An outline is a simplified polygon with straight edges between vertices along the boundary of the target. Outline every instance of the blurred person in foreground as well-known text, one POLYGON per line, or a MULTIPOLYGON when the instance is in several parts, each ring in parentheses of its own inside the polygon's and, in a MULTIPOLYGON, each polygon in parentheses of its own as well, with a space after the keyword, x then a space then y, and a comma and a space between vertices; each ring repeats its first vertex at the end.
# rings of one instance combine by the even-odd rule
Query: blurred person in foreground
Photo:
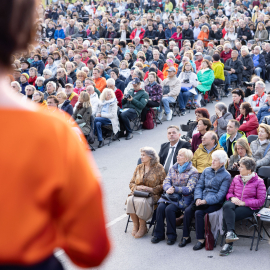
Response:
POLYGON ((1 201, 0 214, 4 221, 0 225, 0 269, 39 269, 62 270, 63 266, 54 256, 55 248, 62 248, 74 263, 82 268, 98 266, 106 256, 110 248, 105 226, 99 175, 91 155, 85 151, 85 141, 80 142, 78 137, 66 120, 61 117, 57 110, 53 115, 30 101, 21 102, 17 95, 10 90, 4 79, 11 66, 10 59, 15 52, 26 50, 29 44, 34 40, 35 4, 35 0, 1 0, 0 5, 0 17, 5 23, 0 26, 1 41, 0 66, 1 70, 0 85, 1 98, 0 103, 0 122, 3 129, 0 136, 1 157, 0 162, 2 169, 0 173, 1 185, 0 197, 1 201), (40 161, 33 167, 33 159, 40 161), (15 165, 17 170, 10 170, 15 165), (47 160, 51 160, 48 168, 47 160), (42 145, 47 147, 37 147, 42 145))

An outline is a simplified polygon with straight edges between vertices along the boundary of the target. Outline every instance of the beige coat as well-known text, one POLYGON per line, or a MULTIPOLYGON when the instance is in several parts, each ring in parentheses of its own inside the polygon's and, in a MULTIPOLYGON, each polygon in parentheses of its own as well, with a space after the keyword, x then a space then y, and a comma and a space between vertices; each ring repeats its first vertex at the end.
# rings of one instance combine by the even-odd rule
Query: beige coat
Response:
POLYGON ((168 96, 172 97, 176 100, 178 95, 179 95, 181 88, 181 83, 179 79, 175 76, 173 78, 169 78, 169 77, 164 80, 161 84, 162 88, 165 86, 169 86, 170 88, 170 93, 169 91, 168 96))

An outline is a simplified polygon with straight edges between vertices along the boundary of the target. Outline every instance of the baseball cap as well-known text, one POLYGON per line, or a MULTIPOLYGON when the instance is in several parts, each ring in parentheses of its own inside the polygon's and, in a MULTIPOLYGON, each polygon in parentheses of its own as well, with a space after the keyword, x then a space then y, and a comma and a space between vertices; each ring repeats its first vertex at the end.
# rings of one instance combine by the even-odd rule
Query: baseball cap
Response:
POLYGON ((138 78, 134 78, 132 82, 132 84, 140 84, 140 79, 138 78))
POLYGON ((195 56, 202 55, 202 53, 201 52, 197 52, 195 55, 195 56))
POLYGON ((65 87, 73 87, 73 84, 69 83, 65 84, 65 87))
POLYGON ((176 72, 176 70, 173 66, 169 68, 168 71, 172 71, 176 72))

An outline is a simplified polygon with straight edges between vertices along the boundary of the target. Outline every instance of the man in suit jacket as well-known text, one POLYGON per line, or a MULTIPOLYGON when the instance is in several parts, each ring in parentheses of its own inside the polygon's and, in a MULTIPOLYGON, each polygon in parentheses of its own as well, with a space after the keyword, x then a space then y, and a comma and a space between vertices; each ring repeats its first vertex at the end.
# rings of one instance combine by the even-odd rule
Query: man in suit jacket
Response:
POLYGON ((162 144, 161 147, 159 154, 160 159, 160 163, 164 166, 166 172, 166 174, 171 167, 171 166, 177 162, 177 157, 178 153, 181 148, 191 149, 191 145, 190 143, 180 139, 180 135, 181 136, 179 127, 174 125, 172 125, 167 128, 167 135, 169 142, 162 144), (172 150, 173 152, 172 156, 171 157, 172 150))

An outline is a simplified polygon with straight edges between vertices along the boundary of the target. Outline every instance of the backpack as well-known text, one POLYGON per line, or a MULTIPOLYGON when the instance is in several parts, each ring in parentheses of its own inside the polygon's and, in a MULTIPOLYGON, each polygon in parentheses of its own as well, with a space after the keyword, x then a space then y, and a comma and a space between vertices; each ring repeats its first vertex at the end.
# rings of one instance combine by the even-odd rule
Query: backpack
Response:
POLYGON ((148 108, 150 109, 148 110, 146 115, 146 119, 143 124, 143 127, 146 129, 153 129, 154 127, 154 120, 157 127, 156 119, 155 118, 155 114, 152 108, 148 108))

